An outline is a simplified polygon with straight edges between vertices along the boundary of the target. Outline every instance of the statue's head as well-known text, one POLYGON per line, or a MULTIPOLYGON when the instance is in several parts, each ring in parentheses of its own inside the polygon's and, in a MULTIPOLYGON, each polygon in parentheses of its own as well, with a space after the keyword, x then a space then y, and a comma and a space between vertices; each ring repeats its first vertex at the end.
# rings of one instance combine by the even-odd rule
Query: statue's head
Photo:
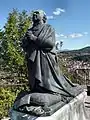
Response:
POLYGON ((32 15, 32 21, 35 23, 37 23, 41 21, 44 23, 46 22, 47 18, 45 12, 42 10, 35 10, 32 15))

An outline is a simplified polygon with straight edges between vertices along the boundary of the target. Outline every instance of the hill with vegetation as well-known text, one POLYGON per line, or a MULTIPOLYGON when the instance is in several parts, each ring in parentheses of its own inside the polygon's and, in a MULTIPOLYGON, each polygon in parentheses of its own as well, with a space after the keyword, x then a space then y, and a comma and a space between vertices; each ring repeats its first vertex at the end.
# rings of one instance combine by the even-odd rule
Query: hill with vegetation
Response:
POLYGON ((84 76, 89 74, 87 73, 88 72, 83 69, 90 69, 90 46, 77 50, 74 50, 62 51, 59 53, 58 54, 59 60, 59 64, 62 71, 71 81, 81 84, 85 84, 85 80, 84 76), (77 74, 77 72, 75 71, 79 70, 81 72, 77 74))
POLYGON ((61 53, 90 53, 90 46, 85 47, 80 49, 74 50, 69 50, 61 51, 61 53))
POLYGON ((80 61, 89 62, 90 62, 90 46, 86 47, 85 47, 81 49, 75 50, 62 51, 58 54, 60 54, 64 56, 68 56, 66 57, 71 56, 72 60, 80 61))

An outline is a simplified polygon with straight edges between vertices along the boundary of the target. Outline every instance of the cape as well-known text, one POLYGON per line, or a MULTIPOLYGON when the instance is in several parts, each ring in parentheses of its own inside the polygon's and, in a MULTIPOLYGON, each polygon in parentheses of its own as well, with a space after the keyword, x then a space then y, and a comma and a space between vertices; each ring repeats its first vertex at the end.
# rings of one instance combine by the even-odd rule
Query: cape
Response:
POLYGON ((29 77, 29 83, 31 90, 37 91, 44 90, 41 88, 43 88, 52 92, 58 93, 62 95, 68 96, 72 96, 74 97, 78 95, 78 94, 82 92, 82 90, 80 86, 79 85, 77 86, 72 83, 69 79, 60 72, 60 67, 59 69, 58 63, 57 56, 55 48, 55 32, 51 25, 45 24, 40 24, 38 25, 31 27, 33 28, 28 29, 26 36, 23 38, 22 42, 22 46, 25 52, 26 52, 27 58, 28 73, 29 77), (29 32, 31 31, 36 37, 37 35, 37 39, 35 40, 31 40, 29 36, 29 32))

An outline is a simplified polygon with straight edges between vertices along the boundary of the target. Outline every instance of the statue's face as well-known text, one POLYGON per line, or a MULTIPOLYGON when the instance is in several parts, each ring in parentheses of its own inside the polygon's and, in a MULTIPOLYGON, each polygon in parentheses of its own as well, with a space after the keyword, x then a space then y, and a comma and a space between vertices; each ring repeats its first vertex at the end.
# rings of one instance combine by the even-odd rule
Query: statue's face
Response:
POLYGON ((33 17, 32 18, 33 22, 38 22, 42 20, 43 19, 39 12, 37 11, 33 13, 33 17))

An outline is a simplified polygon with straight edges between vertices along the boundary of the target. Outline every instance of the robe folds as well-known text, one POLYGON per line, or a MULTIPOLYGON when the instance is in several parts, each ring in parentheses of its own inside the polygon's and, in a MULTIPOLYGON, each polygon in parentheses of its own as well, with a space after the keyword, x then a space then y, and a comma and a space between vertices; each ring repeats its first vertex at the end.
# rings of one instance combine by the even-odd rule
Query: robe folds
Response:
POLYGON ((79 85, 75 85, 65 76, 60 72, 60 69, 58 65, 57 55, 55 47, 55 32, 51 25, 45 24, 40 24, 35 26, 34 26, 28 30, 22 41, 22 46, 25 52, 26 52, 27 60, 28 71, 29 79, 29 83, 31 90, 31 91, 42 92, 44 90, 50 91, 54 93, 58 93, 62 95, 75 97, 76 96, 83 91, 79 85), (37 35, 37 39, 35 39, 31 40, 30 37, 29 32, 32 32, 36 37, 37 35))

